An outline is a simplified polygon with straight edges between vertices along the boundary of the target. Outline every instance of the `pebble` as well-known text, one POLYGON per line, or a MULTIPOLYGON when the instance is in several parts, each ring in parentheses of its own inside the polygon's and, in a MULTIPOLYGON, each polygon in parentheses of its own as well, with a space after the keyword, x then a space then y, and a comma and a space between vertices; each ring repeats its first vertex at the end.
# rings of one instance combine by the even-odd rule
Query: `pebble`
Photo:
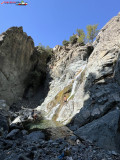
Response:
MULTIPOLYGON (((64 160, 120 160, 120 154, 119 154, 114 151, 107 151, 103 149, 97 147, 88 142, 84 142, 77 143, 76 142, 77 138, 74 136, 69 138, 76 143, 76 144, 72 145, 70 144, 68 139, 62 139, 62 138, 54 140, 49 140, 47 141, 42 139, 34 142, 29 141, 28 138, 20 139, 21 138, 17 139, 13 140, 14 139, 9 140, 2 138, 0 139, 1 141, 0 146, 1 144, 0 151, 0 157, 4 157, 4 160, 28 160, 58 160, 58 158, 64 151, 67 145, 70 151, 70 156, 68 157, 64 157, 64 160)), ((34 134, 33 134, 31 135, 36 135, 34 134)))

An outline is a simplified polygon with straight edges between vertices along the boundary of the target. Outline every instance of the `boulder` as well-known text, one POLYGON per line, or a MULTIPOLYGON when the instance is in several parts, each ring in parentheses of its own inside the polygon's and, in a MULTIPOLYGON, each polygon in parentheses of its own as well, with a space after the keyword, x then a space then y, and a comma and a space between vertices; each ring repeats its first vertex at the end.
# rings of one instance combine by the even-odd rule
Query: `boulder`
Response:
POLYGON ((44 133, 43 133, 40 131, 35 131, 26 136, 27 140, 30 141, 39 141, 41 139, 45 139, 45 137, 44 133))
POLYGON ((9 139, 13 140, 18 138, 22 136, 22 135, 19 129, 15 129, 13 130, 8 134, 6 138, 9 139))
POLYGON ((92 122, 87 124, 82 127, 79 128, 75 133, 78 137, 82 139, 90 142, 93 143, 98 146, 102 148, 104 148, 108 150, 113 150, 119 152, 120 152, 120 142, 119 144, 120 138, 120 110, 115 110, 108 113, 102 117, 93 121, 92 122))

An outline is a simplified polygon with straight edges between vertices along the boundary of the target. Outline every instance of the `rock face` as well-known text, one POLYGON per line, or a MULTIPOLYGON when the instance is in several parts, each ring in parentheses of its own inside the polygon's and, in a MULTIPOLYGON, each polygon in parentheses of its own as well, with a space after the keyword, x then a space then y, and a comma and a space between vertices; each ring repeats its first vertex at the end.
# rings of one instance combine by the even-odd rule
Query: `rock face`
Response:
MULTIPOLYGON (((81 80, 81 84, 78 89, 74 100, 75 106, 76 104, 76 100, 79 106, 80 105, 82 109, 80 111, 74 118, 72 122, 73 124, 78 126, 80 128, 77 133, 83 129, 82 135, 84 131, 84 139, 86 140, 91 139, 91 142, 92 141, 96 140, 96 144, 108 149, 113 148, 117 151, 119 150, 120 153, 119 143, 115 148, 115 142, 112 141, 109 135, 106 139, 107 142, 107 138, 111 143, 110 146, 107 147, 105 143, 101 144, 99 143, 102 137, 102 135, 96 134, 97 135, 94 134, 100 132, 100 128, 103 128, 100 133, 102 133, 103 131, 103 135, 104 137, 104 123, 102 123, 102 119, 98 119, 98 121, 94 120, 101 117, 104 115, 108 118, 105 120, 111 124, 111 121, 116 121, 116 129, 115 129, 113 124, 112 130, 113 130, 118 133, 120 132, 119 129, 119 116, 117 120, 116 117, 111 115, 111 117, 107 115, 109 115, 109 111, 110 111, 115 108, 119 108, 120 100, 120 84, 119 82, 120 76, 119 72, 120 68, 119 62, 120 64, 120 31, 119 33, 120 27, 120 15, 117 15, 117 16, 111 19, 102 29, 99 33, 94 44, 94 50, 90 57, 87 65, 85 70, 84 71, 83 76, 81 80), (88 133, 86 132, 89 130, 90 131, 91 138, 86 137, 88 133), (95 139, 92 139, 93 135, 94 135, 95 135, 95 139), (89 129, 93 126, 93 130, 90 130, 89 129), (100 123, 101 121, 101 123, 98 127, 98 123, 100 123), (86 124, 88 128, 86 131, 86 124)), ((117 133, 116 138, 120 139, 117 133)), ((110 130, 108 134, 111 134, 110 130)))
MULTIPOLYGON (((47 96, 41 106, 37 106, 39 107, 37 109, 42 111, 46 113, 45 114, 46 118, 50 120, 52 119, 58 122, 62 122, 64 124, 68 123, 78 111, 78 108, 74 107, 74 103, 73 98, 79 84, 80 79, 82 71, 83 71, 87 63, 87 61, 90 55, 93 50, 93 46, 89 44, 85 46, 81 46, 80 44, 76 44, 72 46, 70 44, 67 48, 62 47, 60 52, 54 49, 55 51, 54 59, 49 65, 51 81, 49 87, 50 89, 47 96), (67 103, 64 102, 64 97, 65 95, 67 99, 67 103)), ((59 46, 55 47, 56 48, 59 46)))
POLYGON ((34 47, 34 43, 31 37, 27 36, 27 34, 23 32, 23 31, 22 27, 12 27, 5 32, 0 35, 0 99, 5 99, 9 105, 10 104, 11 104, 17 100, 22 96, 25 88, 23 81, 25 80, 26 76, 29 72, 31 68, 32 64, 30 58, 33 53, 34 47))
MULTIPOLYGON (((78 133, 82 130, 82 135, 85 134, 84 139, 87 140, 89 139, 93 142, 95 139, 97 145, 101 146, 107 149, 113 149, 120 152, 119 144, 115 148, 116 139, 119 139, 119 115, 114 120, 114 115, 110 111, 116 108, 120 108, 120 73, 119 74, 120 66, 120 14, 116 15, 118 16, 112 18, 101 30, 98 35, 95 42, 90 46, 79 46, 79 43, 72 46, 69 46, 58 51, 58 49, 54 48, 55 52, 55 59, 51 66, 50 74, 53 79, 50 84, 50 90, 44 102, 38 109, 45 111, 47 118, 55 120, 66 124, 72 120, 69 126, 75 130, 78 130, 77 135, 81 137, 78 133), (104 124, 101 119, 105 118, 101 116, 105 116, 107 122, 111 122, 110 113, 115 124, 116 128, 113 129, 113 124, 111 127, 113 130, 114 134, 110 132, 106 140, 106 144, 104 143, 100 144, 101 139, 99 134, 94 139, 87 137, 87 130, 85 126, 86 124, 90 132, 91 137, 92 137, 99 132, 99 126, 101 130, 100 133, 104 133, 104 124), (113 137, 115 133, 117 133, 116 138, 115 136, 111 143, 111 148, 106 146, 107 141, 111 141, 111 134, 113 137), (68 101, 64 102, 64 94, 66 97, 68 101), (95 126, 94 130, 90 130, 91 126, 95 126), (96 118, 98 120, 96 123, 96 118)), ((106 132, 108 132, 109 125, 107 124, 106 132)))
MULTIPOLYGON (((26 99, 33 96, 38 88, 44 81, 46 74, 47 64, 46 66, 47 61, 50 56, 46 51, 45 49, 43 50, 39 48, 41 47, 34 47, 34 43, 31 37, 24 33, 22 27, 12 27, 5 32, 0 35, 0 99, 6 100, 7 104, 11 105, 14 102, 21 101, 22 97, 26 98, 26 99)), ((20 107, 19 105, 18 108, 20 107)))
POLYGON ((119 62, 120 46, 119 48, 120 42, 119 34, 120 18, 120 14, 109 21, 105 26, 100 32, 96 39, 95 43, 94 44, 95 48, 89 59, 89 61, 84 72, 83 78, 81 80, 82 83, 79 87, 78 92, 77 90, 76 95, 75 102, 78 98, 81 99, 81 106, 83 107, 80 112, 75 118, 75 122, 76 124, 78 120, 79 126, 81 126, 91 121, 96 118, 100 117, 105 114, 110 110, 118 106, 119 108, 120 96, 120 88, 119 81, 120 77, 119 72, 119 62))
POLYGON ((119 110, 115 110, 110 112, 104 116, 85 125, 76 131, 75 134, 79 137, 83 139, 85 139, 101 147, 103 147, 103 143, 105 149, 120 151, 120 144, 119 142, 120 138, 120 134, 118 126, 120 117, 120 112, 119 110), (111 118, 111 122, 110 120, 111 118))
MULTIPOLYGON (((93 44, 89 44, 82 46, 78 43, 64 47, 57 46, 53 49, 54 53, 54 57, 48 65, 48 81, 50 81, 49 85, 49 91, 42 105, 37 107, 37 110, 44 113, 43 115, 48 119, 57 122, 68 125, 80 139, 91 142, 101 147, 109 150, 113 150, 120 153, 120 146, 119 142, 120 138, 120 70, 120 13, 117 16, 113 18, 102 28, 93 44)), ((32 66, 30 61, 30 57, 35 58, 33 52, 34 48, 32 40, 28 38, 28 43, 24 46, 24 47, 20 45, 21 52, 17 52, 17 48, 13 53, 14 45, 12 46, 10 54, 8 54, 9 50, 5 47, 11 45, 7 39, 6 33, 11 35, 13 29, 18 30, 18 28, 13 28, 2 34, 0 38, 0 53, 1 51, 0 57, 1 61, 0 66, 1 81, 0 96, 1 99, 7 99, 8 102, 15 100, 22 95, 24 90, 23 83, 24 79, 29 72, 32 66), (26 51, 27 45, 31 46, 27 48, 31 48, 26 51), (11 55, 14 60, 11 63, 11 55), (17 53, 19 53, 19 59, 19 63, 17 53), (29 50, 29 53, 25 53, 29 50), (12 71, 7 69, 12 69, 13 73, 12 71), (21 59, 22 55, 24 57, 21 59), (26 46, 25 50, 23 49, 26 46)), ((17 31, 12 34, 16 34, 16 39, 15 43, 19 49, 19 44, 17 40, 17 37, 24 42, 27 36, 21 31, 17 35, 17 31), (19 34, 23 37, 23 39, 19 37, 19 34)), ((94 155, 90 158, 89 156, 84 159, 94 159, 94 155)), ((37 68, 41 70, 46 67, 46 62, 44 67, 37 68)), ((20 121, 20 117, 17 117, 16 122, 20 121)), ((104 157, 102 155, 97 159, 101 159, 104 157)), ((90 155, 91 154, 92 147, 89 151, 90 155)), ((28 139, 32 136, 29 134, 28 139)), ((40 65, 37 61, 38 66, 40 65)), ((37 60, 36 58, 35 64, 37 60)), ((112 153, 116 153, 112 151, 112 153)))

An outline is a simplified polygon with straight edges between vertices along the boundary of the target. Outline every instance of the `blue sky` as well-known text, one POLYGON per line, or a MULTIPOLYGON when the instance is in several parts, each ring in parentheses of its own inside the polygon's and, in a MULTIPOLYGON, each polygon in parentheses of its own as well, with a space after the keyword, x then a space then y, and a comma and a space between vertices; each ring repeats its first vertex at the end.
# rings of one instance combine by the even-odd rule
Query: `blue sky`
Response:
MULTIPOLYGON (((4 32, 5 31, 9 28, 13 26, 23 26, 23 30, 30 36, 33 38, 36 47, 39 43, 41 43, 46 46, 48 45, 51 47, 53 47, 58 44, 61 45, 63 40, 69 40, 69 37, 74 33, 76 33, 76 29, 78 28, 86 30, 86 26, 89 24, 99 24, 99 29, 101 29, 112 17, 117 15, 120 10, 120 0, 27 0, 24 2, 28 2, 28 6, 16 6, 15 4, 9 5, 11 4, 3 4, 3 6, 0 2, 0 16, 1 14, 0 23, 0 33, 4 32)), ((0 0, 1 3, 4 0, 0 0)))

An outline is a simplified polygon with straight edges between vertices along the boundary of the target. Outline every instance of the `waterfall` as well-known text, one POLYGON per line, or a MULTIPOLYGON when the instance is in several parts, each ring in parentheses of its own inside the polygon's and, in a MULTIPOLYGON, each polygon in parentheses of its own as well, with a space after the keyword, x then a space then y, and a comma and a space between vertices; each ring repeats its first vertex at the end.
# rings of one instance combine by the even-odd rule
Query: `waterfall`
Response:
POLYGON ((52 108, 52 109, 46 117, 48 120, 51 120, 54 115, 55 114, 57 109, 59 108, 60 104, 57 104, 56 106, 52 108))
POLYGON ((74 82, 72 86, 72 90, 70 95, 68 99, 67 98, 67 102, 75 93, 78 82, 80 80, 82 72, 83 72, 86 66, 86 64, 84 65, 79 69, 83 70, 75 77, 74 82))

